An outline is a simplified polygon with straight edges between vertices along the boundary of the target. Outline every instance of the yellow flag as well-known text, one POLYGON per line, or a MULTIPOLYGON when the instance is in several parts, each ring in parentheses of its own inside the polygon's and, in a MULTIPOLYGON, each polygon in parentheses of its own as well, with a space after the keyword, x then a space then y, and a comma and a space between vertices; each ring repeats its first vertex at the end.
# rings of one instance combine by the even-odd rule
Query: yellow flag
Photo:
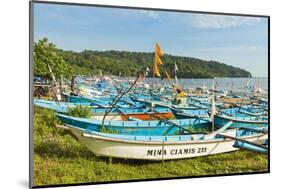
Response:
POLYGON ((159 78, 161 76, 158 70, 158 67, 156 62, 154 63, 154 67, 153 71, 154 75, 158 76, 159 78))
POLYGON ((155 51, 154 66, 153 74, 159 77, 161 76, 158 69, 158 64, 163 64, 162 60, 159 58, 164 54, 160 47, 161 46, 157 43, 156 42, 155 51))
POLYGON ((163 63, 159 56, 156 54, 155 53, 155 58, 154 62, 158 64, 161 64, 162 66, 163 63))
POLYGON ((155 51, 155 55, 156 53, 159 57, 163 56, 164 53, 163 52, 161 49, 159 44, 157 43, 156 42, 155 51))

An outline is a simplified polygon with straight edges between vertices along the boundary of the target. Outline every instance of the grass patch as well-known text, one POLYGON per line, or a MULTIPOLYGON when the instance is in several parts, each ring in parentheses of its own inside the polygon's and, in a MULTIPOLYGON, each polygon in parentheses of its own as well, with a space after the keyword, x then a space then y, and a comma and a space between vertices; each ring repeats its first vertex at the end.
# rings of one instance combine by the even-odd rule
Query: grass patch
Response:
POLYGON ((217 174, 250 173, 253 172, 263 172, 268 170, 267 156, 262 154, 242 150, 235 152, 222 154, 181 160, 165 161, 164 165, 160 162, 154 162, 130 160, 118 159, 109 160, 109 158, 102 158, 98 157, 93 154, 78 142, 73 134, 66 130, 56 128, 55 126, 59 121, 56 117, 53 111, 51 111, 35 107, 34 112, 34 185, 38 186, 43 185, 80 183, 125 180, 147 179, 171 177, 212 175, 217 174))
POLYGON ((89 118, 90 118, 92 114, 91 109, 90 107, 86 106, 78 105, 78 106, 71 108, 69 108, 67 113, 69 113, 67 114, 74 117, 89 118))

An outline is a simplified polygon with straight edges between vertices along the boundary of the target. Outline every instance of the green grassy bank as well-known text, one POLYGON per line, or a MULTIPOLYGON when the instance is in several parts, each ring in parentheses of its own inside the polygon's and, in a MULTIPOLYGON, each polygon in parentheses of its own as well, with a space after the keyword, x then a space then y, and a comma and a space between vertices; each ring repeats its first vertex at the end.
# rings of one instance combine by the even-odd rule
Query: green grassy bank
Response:
POLYGON ((35 108, 34 121, 34 185, 38 186, 43 185, 80 183, 125 180, 147 179, 154 178, 176 177, 183 176, 196 176, 214 174, 225 174, 259 172, 267 171, 268 165, 267 156, 247 151, 240 151, 204 157, 172 161, 166 161, 163 166, 161 162, 152 162, 131 160, 115 159, 111 161, 107 158, 101 158, 97 157, 79 143, 73 135, 68 131, 56 128, 55 125, 58 120, 52 111, 35 108))

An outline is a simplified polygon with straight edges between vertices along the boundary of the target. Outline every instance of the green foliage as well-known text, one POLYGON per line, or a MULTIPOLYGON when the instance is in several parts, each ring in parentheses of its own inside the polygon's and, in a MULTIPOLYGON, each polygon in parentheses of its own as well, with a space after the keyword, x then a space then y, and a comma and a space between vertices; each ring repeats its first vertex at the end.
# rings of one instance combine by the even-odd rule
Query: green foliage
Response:
MULTIPOLYGON (((132 52, 120 51, 107 51, 103 52, 86 50, 80 53, 75 53, 70 51, 66 52, 64 50, 63 54, 68 54, 68 57, 75 55, 79 61, 79 65, 82 67, 86 67, 93 70, 102 70, 109 74, 118 75, 120 71, 124 76, 131 75, 135 76, 140 71, 144 71, 147 65, 153 71, 153 60, 154 56, 153 53, 132 52)), ((171 76, 173 76, 174 66, 175 61, 179 69, 178 77, 185 78, 200 78, 223 77, 247 77, 252 75, 248 72, 239 68, 232 67, 225 64, 213 61, 206 61, 198 59, 188 57, 184 57, 168 55, 164 55, 163 60, 164 64, 163 67, 160 67, 161 73, 163 73, 163 68, 167 69, 171 76)), ((65 59, 66 62, 71 64, 76 63, 70 61, 74 59, 65 59)), ((153 76, 151 71, 149 76, 153 76)))
POLYGON ((34 43, 34 75, 36 76, 40 76, 48 78, 51 78, 51 74, 49 70, 48 65, 48 63, 52 70, 52 71, 56 77, 60 77, 62 75, 66 77, 70 76, 69 75, 69 69, 62 56, 58 55, 56 47, 53 43, 49 43, 46 37, 42 39, 34 43))
POLYGON ((106 126, 101 126, 100 128, 100 132, 112 134, 119 134, 119 131, 117 130, 110 130, 105 127, 106 126))
POLYGON ((40 135, 40 136, 47 135, 56 135, 58 131, 55 126, 60 123, 60 122, 56 115, 55 116, 55 112, 51 110, 34 107, 34 113, 35 111, 34 118, 34 132, 40 135))
MULTIPOLYGON (((54 44, 48 42, 46 38, 45 38, 35 43, 35 49, 34 47, 35 57, 35 75, 50 76, 45 63, 49 63, 56 76, 64 75, 64 77, 68 78, 72 75, 80 75, 99 74, 99 70, 102 70, 105 75, 119 75, 120 72, 124 76, 136 76, 141 72, 145 71, 147 66, 151 69, 149 76, 152 77, 153 64, 154 58, 154 53, 119 51, 99 51, 85 50, 81 52, 65 51, 61 49, 57 49, 54 44)), ((176 56, 165 54, 162 59, 165 65, 159 67, 161 73, 164 77, 164 68, 168 71, 173 78, 174 76, 174 63, 176 62, 179 69, 177 74, 178 78, 202 78, 225 77, 251 77, 251 73, 240 68, 238 68, 214 61, 209 61, 188 57, 176 56)))
MULTIPOLYGON (((67 51, 59 50, 58 52, 64 59, 67 63, 71 65, 75 65, 90 71, 97 74, 99 70, 103 70, 106 74, 119 75, 120 72, 124 76, 137 76, 138 73, 145 70, 147 65, 151 70, 153 70, 153 66, 154 54, 152 53, 135 52, 119 51, 96 51, 86 50, 80 53, 75 52, 71 51, 67 51)), ((176 62, 179 69, 178 77, 183 78, 201 78, 224 77, 251 77, 251 74, 245 70, 214 61, 206 61, 199 59, 187 57, 175 56, 165 54, 162 59, 164 63, 164 65, 160 67, 160 72, 164 74, 164 69, 168 70, 171 76, 174 76, 174 63, 176 62)), ((151 71, 149 76, 153 76, 151 71)))
POLYGON ((86 118, 90 118, 92 114, 91 109, 90 107, 86 106, 79 105, 73 108, 69 108, 68 111, 68 115, 76 117, 86 118))

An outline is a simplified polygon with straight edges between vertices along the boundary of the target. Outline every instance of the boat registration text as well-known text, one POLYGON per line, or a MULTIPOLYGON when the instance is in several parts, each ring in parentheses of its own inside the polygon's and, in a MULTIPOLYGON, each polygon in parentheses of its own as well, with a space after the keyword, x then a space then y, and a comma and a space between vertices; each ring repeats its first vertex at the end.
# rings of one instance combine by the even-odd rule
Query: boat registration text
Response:
POLYGON ((175 149, 168 149, 170 150, 162 149, 157 149, 147 150, 147 156, 151 156, 166 155, 180 155, 189 154, 202 153, 206 153, 207 151, 207 147, 200 147, 198 148, 191 148, 175 149))

